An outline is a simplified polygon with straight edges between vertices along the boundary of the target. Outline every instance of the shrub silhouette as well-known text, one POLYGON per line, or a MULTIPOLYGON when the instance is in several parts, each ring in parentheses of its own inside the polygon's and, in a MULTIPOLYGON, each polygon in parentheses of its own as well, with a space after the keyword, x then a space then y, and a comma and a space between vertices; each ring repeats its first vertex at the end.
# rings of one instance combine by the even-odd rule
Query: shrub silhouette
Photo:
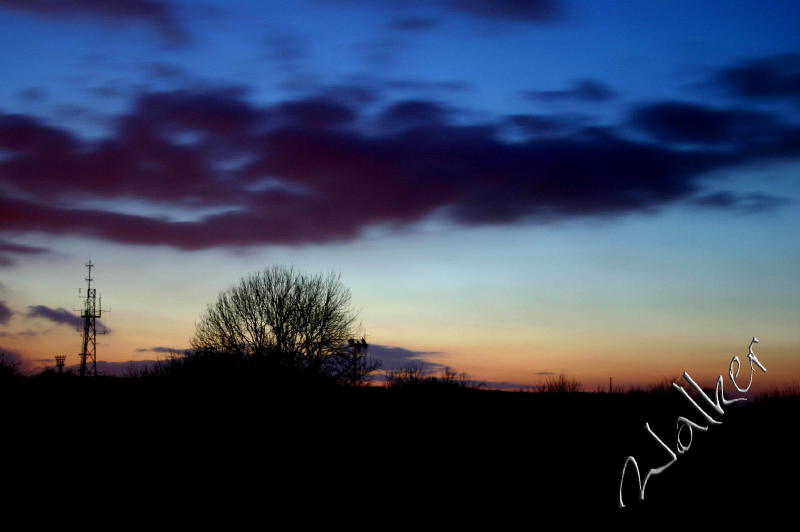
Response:
POLYGON ((420 389, 431 390, 474 389, 481 388, 483 384, 472 381, 466 373, 457 373, 447 366, 443 367, 439 376, 428 375, 422 363, 412 363, 395 370, 386 371, 386 384, 389 389, 420 389))
POLYGON ((542 393, 571 393, 580 392, 582 389, 582 384, 575 379, 567 377, 563 373, 556 376, 548 376, 540 390, 542 393))

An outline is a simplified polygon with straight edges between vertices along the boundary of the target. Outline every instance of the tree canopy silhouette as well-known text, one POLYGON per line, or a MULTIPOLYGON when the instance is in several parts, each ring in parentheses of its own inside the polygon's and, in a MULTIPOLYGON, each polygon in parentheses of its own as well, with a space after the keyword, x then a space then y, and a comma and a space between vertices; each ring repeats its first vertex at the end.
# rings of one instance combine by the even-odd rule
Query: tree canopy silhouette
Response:
MULTIPOLYGON (((351 305, 351 293, 341 282, 340 275, 334 273, 309 275, 298 272, 292 267, 273 266, 242 278, 234 287, 220 293, 216 301, 208 306, 197 325, 191 345, 196 352, 234 354, 240 356, 264 358, 282 367, 289 367, 319 374, 338 377, 349 365, 342 362, 353 355, 352 343, 347 341, 354 337, 357 315, 351 305)), ((343 377, 344 381, 353 382, 353 375, 343 377)), ((370 371, 362 372, 359 380, 363 380, 370 371)), ((366 360, 366 353, 360 350, 359 355, 366 360)), ((370 368, 375 369, 376 365, 371 363, 370 368)))

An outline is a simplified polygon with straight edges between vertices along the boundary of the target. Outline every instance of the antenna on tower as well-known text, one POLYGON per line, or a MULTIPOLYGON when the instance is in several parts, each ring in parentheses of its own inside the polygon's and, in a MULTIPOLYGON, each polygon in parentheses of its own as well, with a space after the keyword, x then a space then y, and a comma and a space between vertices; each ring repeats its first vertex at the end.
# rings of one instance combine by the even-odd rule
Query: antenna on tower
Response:
POLYGON ((88 272, 86 279, 87 283, 86 297, 82 297, 83 301, 83 308, 80 315, 82 322, 82 351, 79 356, 80 358, 80 366, 79 375, 83 377, 88 375, 97 376, 96 351, 96 319, 101 317, 102 313, 101 304, 97 305, 97 298, 96 289, 92 287, 92 270, 95 266, 90 260, 86 265, 88 272))

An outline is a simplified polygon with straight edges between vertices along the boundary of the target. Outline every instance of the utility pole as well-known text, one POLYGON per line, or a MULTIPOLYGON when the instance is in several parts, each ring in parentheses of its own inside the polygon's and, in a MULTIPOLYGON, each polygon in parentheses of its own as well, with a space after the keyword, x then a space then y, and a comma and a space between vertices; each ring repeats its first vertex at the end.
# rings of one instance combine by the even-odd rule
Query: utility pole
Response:
POLYGON ((96 319, 101 317, 102 311, 102 300, 98 305, 96 294, 96 289, 92 287, 92 269, 94 266, 91 260, 86 265, 88 271, 88 275, 85 280, 87 281, 87 289, 81 314, 82 324, 82 351, 80 354, 80 367, 79 376, 83 377, 88 375, 97 376, 96 353, 96 319))

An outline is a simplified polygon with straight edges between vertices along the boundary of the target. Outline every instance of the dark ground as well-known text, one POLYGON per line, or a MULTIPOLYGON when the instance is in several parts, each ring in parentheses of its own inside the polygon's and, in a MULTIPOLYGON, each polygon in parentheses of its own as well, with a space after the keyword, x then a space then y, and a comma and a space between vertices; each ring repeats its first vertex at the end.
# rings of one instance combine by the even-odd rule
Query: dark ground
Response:
POLYGON ((678 414, 701 423, 700 415, 677 393, 553 394, 456 390, 428 391, 369 389, 302 389, 265 391, 256 381, 201 382, 137 379, 24 379, 0 384, 3 409, 2 444, 5 516, 28 515, 43 520, 147 519, 159 513, 158 524, 222 518, 226 530, 243 518, 274 524, 280 516, 299 526, 310 523, 387 526, 400 523, 452 527, 464 522, 500 530, 513 521, 530 525, 552 519, 565 526, 588 520, 667 524, 680 521, 681 514, 693 515, 692 523, 733 522, 749 515, 772 519, 795 516, 797 505, 797 397, 765 399, 727 407, 722 424, 694 434, 693 446, 664 472, 649 479, 644 502, 637 501, 636 475, 629 466, 623 493, 628 509, 616 508, 624 458, 634 454, 644 475, 670 458, 644 430, 645 421, 674 452, 678 414))

